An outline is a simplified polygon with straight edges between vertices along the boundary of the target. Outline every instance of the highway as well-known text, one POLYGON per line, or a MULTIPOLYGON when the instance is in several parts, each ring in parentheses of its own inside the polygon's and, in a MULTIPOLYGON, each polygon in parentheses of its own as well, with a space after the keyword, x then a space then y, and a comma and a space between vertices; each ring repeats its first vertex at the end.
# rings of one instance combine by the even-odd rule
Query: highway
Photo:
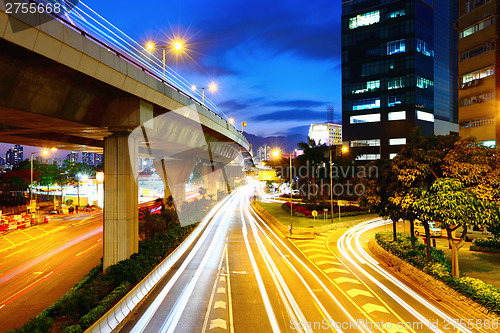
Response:
POLYGON ((102 256, 102 214, 100 212, 89 214, 77 214, 54 218, 47 224, 33 227, 23 230, 17 230, 0 236, 3 243, 0 249, 0 314, 0 332, 22 326, 30 318, 43 310, 63 295, 86 274, 99 263, 102 256))
POLYGON ((365 250, 364 243, 372 238, 375 230, 380 230, 386 222, 379 219, 361 224, 348 230, 335 230, 311 240, 290 240, 262 221, 250 208, 249 202, 254 190, 254 186, 246 186, 233 193, 224 205, 215 215, 189 253, 176 264, 121 327, 120 332, 347 332, 498 332, 490 321, 490 329, 477 329, 466 321, 472 318, 464 310, 455 308, 408 281, 400 281, 383 269, 365 250))

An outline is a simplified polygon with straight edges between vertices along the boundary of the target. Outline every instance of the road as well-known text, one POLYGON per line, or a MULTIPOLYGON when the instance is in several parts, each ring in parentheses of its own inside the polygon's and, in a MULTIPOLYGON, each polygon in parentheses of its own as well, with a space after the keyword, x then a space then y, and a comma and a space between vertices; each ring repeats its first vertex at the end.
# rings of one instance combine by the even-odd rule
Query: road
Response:
POLYGON ((91 214, 77 214, 54 218, 47 224, 33 227, 23 230, 17 230, 0 236, 1 243, 0 258, 0 331, 3 332, 23 325, 28 319, 37 314, 50 305, 65 293, 94 267, 98 264, 102 256, 102 213, 93 213, 91 214))
POLYGON ((488 330, 455 326, 454 319, 470 319, 464 310, 453 308, 409 281, 400 281, 384 270, 364 251, 364 243, 372 238, 374 230, 384 228, 382 220, 371 221, 348 230, 336 230, 309 240, 290 240, 259 219, 249 207, 249 199, 254 189, 251 185, 233 192, 224 205, 214 216, 191 251, 174 266, 123 326, 120 332, 312 332, 322 331, 347 332, 497 332, 495 328, 488 330))

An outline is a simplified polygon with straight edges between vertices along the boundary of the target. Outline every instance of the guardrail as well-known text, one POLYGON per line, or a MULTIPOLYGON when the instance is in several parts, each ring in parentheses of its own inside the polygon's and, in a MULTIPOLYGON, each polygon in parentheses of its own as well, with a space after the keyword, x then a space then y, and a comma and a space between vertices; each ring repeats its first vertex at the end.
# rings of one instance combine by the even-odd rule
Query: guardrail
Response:
POLYGON ((180 259, 197 239, 215 214, 220 208, 231 196, 228 196, 213 208, 210 212, 186 239, 171 253, 152 271, 140 282, 124 297, 104 315, 84 332, 88 333, 111 333, 133 310, 148 294, 164 276, 173 265, 176 262, 180 259))

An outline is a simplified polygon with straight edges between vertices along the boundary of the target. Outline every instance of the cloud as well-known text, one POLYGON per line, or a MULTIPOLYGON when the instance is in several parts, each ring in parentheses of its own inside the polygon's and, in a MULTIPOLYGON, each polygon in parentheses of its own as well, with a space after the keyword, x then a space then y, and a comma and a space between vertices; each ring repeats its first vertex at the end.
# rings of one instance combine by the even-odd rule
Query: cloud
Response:
POLYGON ((324 121, 326 118, 326 112, 319 112, 307 109, 291 109, 284 111, 278 111, 256 115, 251 118, 252 120, 263 121, 288 121, 301 120, 305 122, 316 121, 324 121))
POLYGON ((327 104, 326 102, 309 100, 288 100, 286 101, 279 101, 271 102, 264 104, 267 106, 274 106, 285 107, 300 108, 315 107, 322 106, 327 104))

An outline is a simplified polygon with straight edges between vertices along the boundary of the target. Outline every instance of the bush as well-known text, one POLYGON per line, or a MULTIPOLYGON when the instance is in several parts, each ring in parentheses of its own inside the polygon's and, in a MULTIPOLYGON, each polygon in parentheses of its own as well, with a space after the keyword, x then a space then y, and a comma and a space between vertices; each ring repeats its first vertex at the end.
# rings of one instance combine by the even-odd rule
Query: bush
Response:
POLYGON ((378 243, 385 249, 427 273, 444 282, 454 289, 475 301, 496 314, 500 314, 500 290, 480 280, 469 277, 462 277, 458 279, 451 276, 451 267, 447 262, 443 251, 431 247, 431 262, 425 266, 426 249, 425 245, 417 242, 415 251, 411 251, 410 237, 397 232, 396 242, 392 242, 392 232, 385 232, 383 233, 377 233, 375 237, 378 243))
MULTIPOLYGON (((314 205, 299 205, 294 202, 291 206, 290 202, 286 202, 280 207, 287 212, 290 212, 290 207, 293 206, 293 216, 303 217, 307 217, 312 218, 312 211, 317 209, 318 216, 322 216, 325 212, 323 210, 323 206, 318 205, 318 208, 314 205)), ((354 216, 363 214, 367 213, 362 208, 355 206, 341 206, 341 217, 354 216)), ((334 216, 338 216, 338 206, 334 206, 334 216)))
POLYGON ((47 333, 51 331, 53 324, 53 319, 45 314, 40 314, 34 317, 20 329, 16 329, 12 332, 21 333, 47 333))
POLYGON ((65 333, 81 333, 82 331, 82 329, 80 325, 73 325, 68 327, 62 332, 65 333))
POLYGON ((496 249, 500 249, 500 240, 496 239, 491 239, 491 238, 489 239, 476 239, 474 240, 474 244, 478 246, 492 248, 496 249))

